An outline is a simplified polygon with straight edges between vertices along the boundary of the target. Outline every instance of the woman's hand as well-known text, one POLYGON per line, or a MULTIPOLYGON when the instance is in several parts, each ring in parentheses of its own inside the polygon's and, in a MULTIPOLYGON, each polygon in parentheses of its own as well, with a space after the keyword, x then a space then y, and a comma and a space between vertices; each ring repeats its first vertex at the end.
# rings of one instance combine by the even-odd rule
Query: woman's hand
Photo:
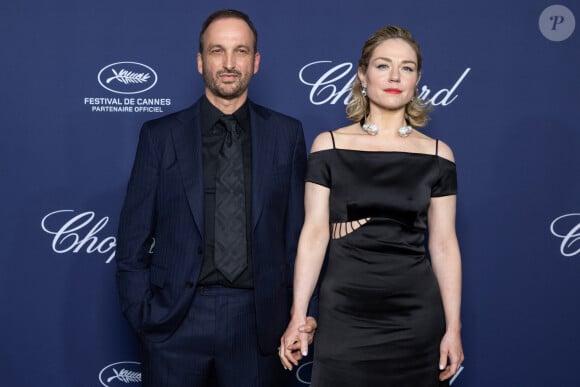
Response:
POLYGON ((439 368, 441 371, 439 378, 442 381, 452 377, 458 370, 464 360, 464 356, 460 333, 453 331, 447 331, 443 337, 440 346, 440 353, 439 368))
POLYGON ((312 317, 293 318, 290 322, 285 332, 280 340, 280 346, 278 349, 278 353, 283 367, 287 370, 292 370, 292 365, 297 366, 299 361, 308 354, 308 346, 309 342, 312 342, 312 337, 316 328, 316 322, 312 317))

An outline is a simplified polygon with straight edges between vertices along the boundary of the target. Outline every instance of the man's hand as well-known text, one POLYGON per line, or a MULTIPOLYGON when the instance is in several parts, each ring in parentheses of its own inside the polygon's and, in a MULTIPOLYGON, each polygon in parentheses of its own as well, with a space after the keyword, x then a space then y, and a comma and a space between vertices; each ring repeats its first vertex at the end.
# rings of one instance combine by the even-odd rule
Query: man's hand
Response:
POLYGON ((285 369, 292 370, 292 364, 297 366, 299 361, 304 357, 308 355, 308 345, 312 343, 316 328, 317 328, 317 323, 315 319, 309 316, 302 324, 295 321, 291 321, 286 331, 280 340, 279 355, 280 359, 285 369))

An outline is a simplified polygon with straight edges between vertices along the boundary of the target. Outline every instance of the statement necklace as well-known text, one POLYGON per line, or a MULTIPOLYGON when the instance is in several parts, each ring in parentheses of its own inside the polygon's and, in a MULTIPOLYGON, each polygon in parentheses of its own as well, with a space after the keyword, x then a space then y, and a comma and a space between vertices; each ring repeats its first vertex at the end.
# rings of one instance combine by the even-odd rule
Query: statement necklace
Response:
MULTIPOLYGON (((379 130, 379 128, 374 124, 368 124, 367 125, 366 120, 361 126, 363 130, 364 131, 368 134, 373 136, 378 134, 379 130)), ((413 130, 413 127, 409 125, 404 125, 406 126, 403 126, 398 129, 398 133, 400 137, 408 137, 413 130)))

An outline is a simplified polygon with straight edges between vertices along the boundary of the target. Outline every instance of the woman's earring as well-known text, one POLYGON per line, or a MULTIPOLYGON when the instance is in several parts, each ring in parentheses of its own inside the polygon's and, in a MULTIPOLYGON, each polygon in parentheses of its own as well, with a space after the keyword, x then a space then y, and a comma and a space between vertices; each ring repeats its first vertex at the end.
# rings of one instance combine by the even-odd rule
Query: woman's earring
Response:
POLYGON ((367 95, 367 88, 364 86, 362 86, 362 88, 361 93, 363 97, 366 97, 367 95))

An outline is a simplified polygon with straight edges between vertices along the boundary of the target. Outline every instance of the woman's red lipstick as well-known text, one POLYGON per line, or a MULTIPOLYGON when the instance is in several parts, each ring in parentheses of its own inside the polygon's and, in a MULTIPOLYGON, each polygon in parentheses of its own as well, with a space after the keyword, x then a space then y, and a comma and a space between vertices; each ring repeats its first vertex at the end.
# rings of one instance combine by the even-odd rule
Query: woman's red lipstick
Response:
POLYGON ((388 88, 383 90, 386 92, 392 94, 400 94, 401 92, 401 90, 394 88, 388 88))

